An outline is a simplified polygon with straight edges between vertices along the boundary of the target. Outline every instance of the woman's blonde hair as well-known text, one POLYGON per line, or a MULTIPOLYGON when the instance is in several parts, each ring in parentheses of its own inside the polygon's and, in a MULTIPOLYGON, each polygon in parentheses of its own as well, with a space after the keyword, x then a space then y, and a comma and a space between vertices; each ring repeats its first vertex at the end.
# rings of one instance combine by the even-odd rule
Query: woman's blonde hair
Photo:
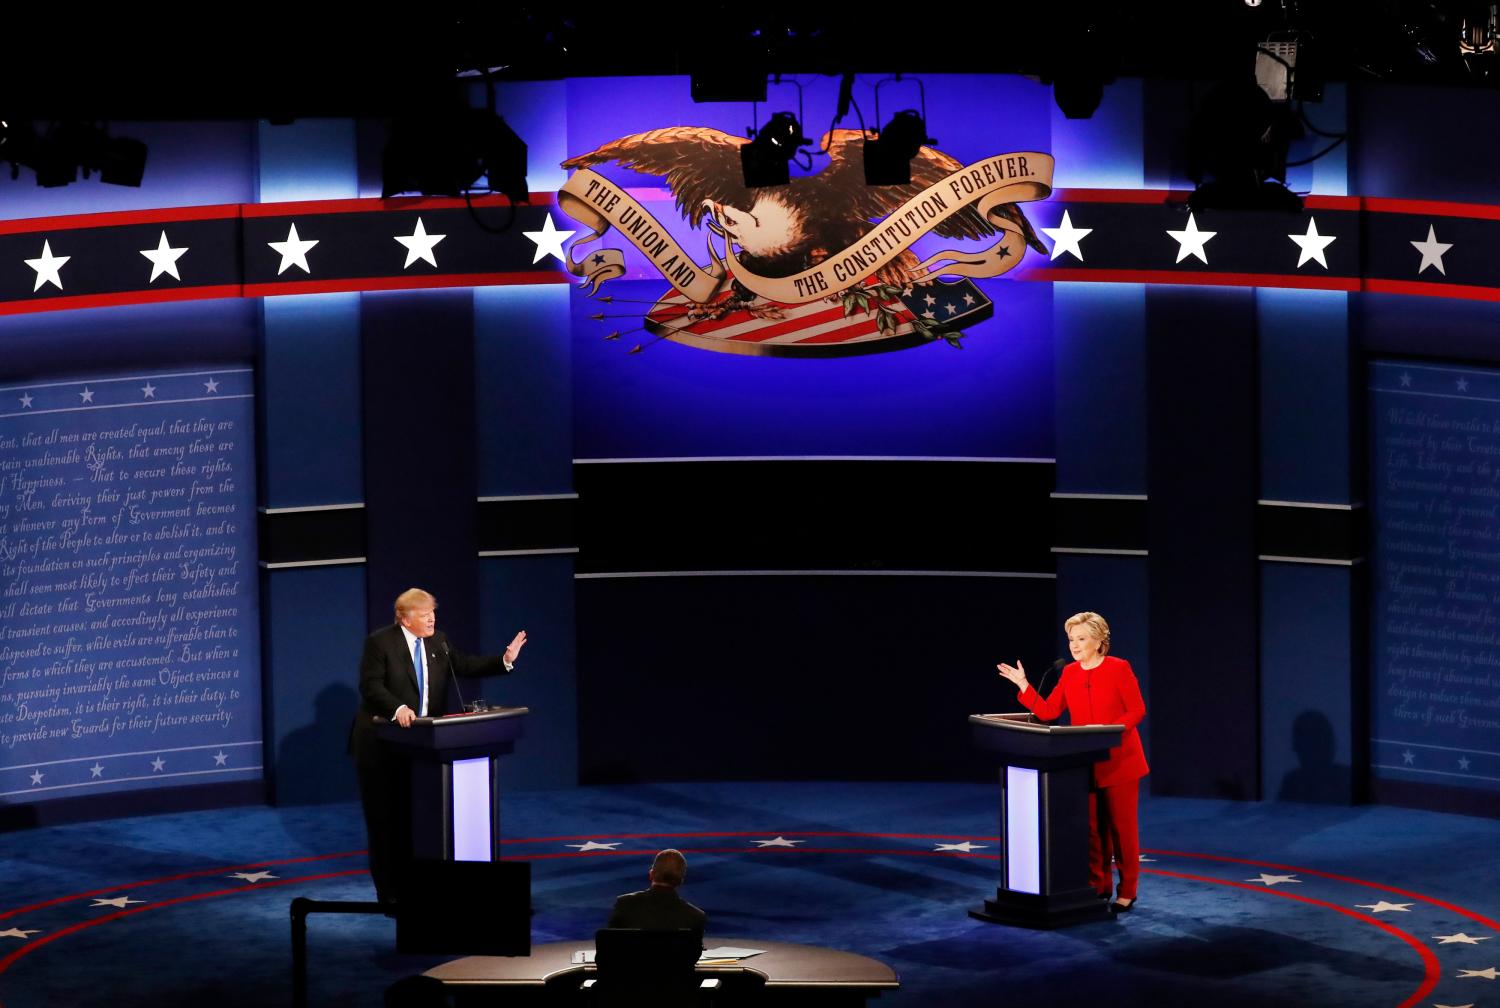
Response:
POLYGON ((1064 626, 1065 634, 1071 635, 1071 630, 1080 625, 1085 626, 1093 637, 1100 641, 1100 654, 1108 654, 1110 639, 1110 630, 1107 622, 1100 614, 1090 611, 1086 611, 1075 614, 1066 621, 1064 626))

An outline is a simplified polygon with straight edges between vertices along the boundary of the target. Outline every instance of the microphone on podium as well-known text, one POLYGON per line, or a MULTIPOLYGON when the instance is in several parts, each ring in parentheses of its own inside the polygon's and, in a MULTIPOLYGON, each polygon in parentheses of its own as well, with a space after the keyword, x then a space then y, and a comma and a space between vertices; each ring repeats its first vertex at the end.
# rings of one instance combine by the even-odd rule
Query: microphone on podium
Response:
MULTIPOLYGON (((1044 691, 1049 678, 1057 676, 1068 663, 1067 659, 1060 658, 1054 661, 1049 668, 1043 675, 1037 686, 1034 688, 1037 694, 1045 699, 1047 695, 1044 691)), ((1029 716, 1032 723, 1039 722, 1037 717, 1034 713, 1029 716)))

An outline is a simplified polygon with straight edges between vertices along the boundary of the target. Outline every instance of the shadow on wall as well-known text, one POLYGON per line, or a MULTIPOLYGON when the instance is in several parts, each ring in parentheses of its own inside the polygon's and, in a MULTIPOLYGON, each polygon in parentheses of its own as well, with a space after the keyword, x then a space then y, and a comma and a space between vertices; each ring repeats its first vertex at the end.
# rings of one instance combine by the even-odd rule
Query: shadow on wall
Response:
POLYGON ((356 779, 352 758, 346 753, 351 719, 360 701, 351 686, 335 684, 326 687, 316 695, 313 723, 289 732, 282 740, 277 751, 275 792, 278 805, 317 805, 352 801, 356 796, 356 779))
POLYGON ((1310 710, 1299 714, 1293 724, 1292 743, 1299 765, 1284 776, 1277 796, 1278 800, 1299 802, 1348 804, 1351 799, 1352 777, 1350 766, 1335 763, 1336 739, 1332 724, 1324 714, 1310 710))

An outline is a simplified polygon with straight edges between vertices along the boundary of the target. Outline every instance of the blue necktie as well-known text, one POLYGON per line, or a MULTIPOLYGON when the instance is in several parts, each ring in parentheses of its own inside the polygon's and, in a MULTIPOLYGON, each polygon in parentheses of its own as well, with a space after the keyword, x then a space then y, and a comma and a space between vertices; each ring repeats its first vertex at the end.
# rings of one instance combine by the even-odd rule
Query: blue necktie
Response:
POLYGON ((413 656, 414 664, 419 691, 419 705, 418 716, 426 717, 426 684, 423 666, 423 652, 422 641, 419 637, 415 642, 413 656))

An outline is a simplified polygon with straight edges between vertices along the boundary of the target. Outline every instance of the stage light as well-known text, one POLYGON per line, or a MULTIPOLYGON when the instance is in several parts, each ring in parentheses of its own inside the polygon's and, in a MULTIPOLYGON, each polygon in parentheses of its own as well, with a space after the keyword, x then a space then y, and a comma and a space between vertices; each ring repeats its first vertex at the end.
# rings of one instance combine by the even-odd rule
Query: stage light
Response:
POLYGON ((863 145, 865 184, 875 186, 906 185, 911 183, 911 162, 922 146, 937 143, 934 139, 927 137, 924 118, 915 109, 896 112, 876 138, 866 139, 863 145))
POLYGON ((745 185, 753 188, 788 184, 790 179, 789 163, 802 147, 812 142, 802 132, 796 116, 789 112, 780 112, 773 115, 766 126, 757 131, 750 142, 742 146, 740 151, 745 185))
POLYGON ((1188 174, 1199 185, 1189 199, 1190 208, 1301 210, 1302 200, 1284 186, 1288 145, 1296 125, 1285 104, 1277 105, 1251 78, 1216 84, 1202 99, 1189 129, 1188 174))
POLYGON ((527 201, 527 146, 500 116, 481 109, 459 109, 444 113, 410 116, 394 121, 384 153, 382 195, 386 198, 407 193, 455 197, 473 193, 478 180, 487 177, 488 191, 505 193, 514 203, 527 201))
POLYGON ((1324 81, 1319 73, 1312 36, 1305 32, 1288 31, 1273 33, 1257 47, 1255 66, 1256 84, 1274 101, 1322 101, 1324 81))

